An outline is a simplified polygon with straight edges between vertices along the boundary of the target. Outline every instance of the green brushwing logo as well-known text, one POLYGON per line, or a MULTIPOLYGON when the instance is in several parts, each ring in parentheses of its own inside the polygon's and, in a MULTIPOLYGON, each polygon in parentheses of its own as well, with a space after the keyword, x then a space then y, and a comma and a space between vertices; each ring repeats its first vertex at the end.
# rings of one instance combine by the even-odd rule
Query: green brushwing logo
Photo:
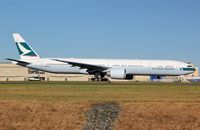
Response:
POLYGON ((37 56, 33 50, 26 44, 28 43, 22 42, 18 42, 16 43, 17 47, 18 50, 20 55, 25 56, 37 56))
POLYGON ((180 68, 180 70, 185 71, 196 71, 196 69, 194 68, 180 68))

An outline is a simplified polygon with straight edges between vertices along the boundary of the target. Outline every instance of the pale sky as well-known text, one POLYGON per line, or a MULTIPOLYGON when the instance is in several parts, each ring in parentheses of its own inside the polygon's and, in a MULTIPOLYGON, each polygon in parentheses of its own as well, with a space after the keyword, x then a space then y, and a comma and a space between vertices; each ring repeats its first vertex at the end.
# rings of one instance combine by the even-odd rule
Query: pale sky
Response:
POLYGON ((139 59, 162 59, 171 60, 190 61, 200 67, 200 50, 200 0, 83 0, 4 0, 0 0, 0 60, 3 61, 6 57, 15 58, 19 58, 18 53, 11 34, 14 32, 20 33, 24 38, 41 57, 67 57, 90 58, 102 58, 139 59))

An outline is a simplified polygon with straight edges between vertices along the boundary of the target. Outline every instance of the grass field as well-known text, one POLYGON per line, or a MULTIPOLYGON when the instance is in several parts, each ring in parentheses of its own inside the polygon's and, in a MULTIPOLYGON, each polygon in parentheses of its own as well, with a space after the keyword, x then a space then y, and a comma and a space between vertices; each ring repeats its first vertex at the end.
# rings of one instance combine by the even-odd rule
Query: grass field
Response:
POLYGON ((84 82, 78 83, 62 83, 57 82, 49 83, 42 83, 35 82, 31 83, 18 83, 0 84, 0 100, 17 100, 22 101, 20 100, 54 101, 67 101, 96 102, 107 101, 130 102, 162 102, 166 101, 187 102, 189 101, 196 102, 200 101, 200 84, 156 84, 148 83, 150 84, 140 83, 129 83, 131 84, 123 83, 116 83, 112 84, 104 83, 82 83, 84 82))
POLYGON ((0 129, 18 129, 22 128, 31 129, 81 129, 85 122, 84 115, 87 110, 89 110, 91 104, 103 102, 115 102, 119 103, 122 109, 118 119, 115 123, 114 127, 116 130, 131 129, 200 129, 200 84, 159 83, 136 83, 132 82, 128 83, 99 83, 77 82, 43 82, 45 83, 37 82, 0 82, 0 129))

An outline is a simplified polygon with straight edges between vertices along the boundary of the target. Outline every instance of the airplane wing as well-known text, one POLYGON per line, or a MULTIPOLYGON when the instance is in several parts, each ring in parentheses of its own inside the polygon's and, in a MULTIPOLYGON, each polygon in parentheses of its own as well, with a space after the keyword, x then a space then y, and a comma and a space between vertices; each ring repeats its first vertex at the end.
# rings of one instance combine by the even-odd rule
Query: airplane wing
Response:
POLYGON ((17 62, 17 65, 23 66, 27 66, 29 63, 30 65, 30 63, 23 61, 14 59, 6 58, 7 60, 17 62))
POLYGON ((108 67, 97 65, 87 64, 85 63, 75 62, 63 60, 57 59, 51 59, 53 60, 61 62, 70 64, 71 65, 73 66, 71 67, 80 67, 80 69, 87 69, 87 72, 91 74, 95 73, 93 72, 98 72, 98 71, 102 72, 110 68, 108 67))

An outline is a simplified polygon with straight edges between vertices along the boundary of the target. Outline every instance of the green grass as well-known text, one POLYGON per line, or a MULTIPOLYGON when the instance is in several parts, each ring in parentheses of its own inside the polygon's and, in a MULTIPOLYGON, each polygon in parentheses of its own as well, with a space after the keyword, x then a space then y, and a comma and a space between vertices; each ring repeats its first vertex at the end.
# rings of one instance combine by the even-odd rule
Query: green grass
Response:
POLYGON ((0 82, 0 100, 14 100, 25 101, 29 100, 40 101, 68 101, 97 102, 108 101, 131 102, 166 102, 170 101, 177 102, 200 102, 200 84, 187 84, 165 83, 120 83, 122 82, 114 83, 99 83, 77 82, 43 82, 45 83, 39 82, 0 82))

